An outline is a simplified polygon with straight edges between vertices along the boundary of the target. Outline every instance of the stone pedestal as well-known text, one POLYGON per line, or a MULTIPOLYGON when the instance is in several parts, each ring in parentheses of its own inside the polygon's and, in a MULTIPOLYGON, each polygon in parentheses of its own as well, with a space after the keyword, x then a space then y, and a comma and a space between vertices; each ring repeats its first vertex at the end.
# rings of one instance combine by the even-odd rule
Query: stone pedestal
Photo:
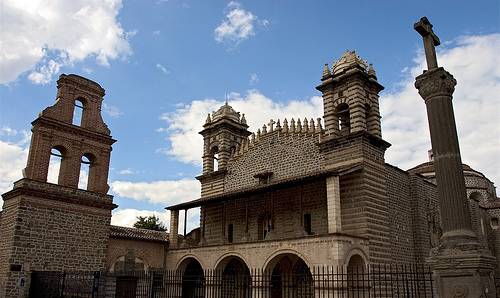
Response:
POLYGON ((487 249, 480 243, 472 229, 468 199, 467 199, 458 139, 452 103, 452 96, 456 82, 452 75, 441 67, 428 70, 416 78, 415 86, 426 103, 428 119, 435 164, 437 188, 443 233, 440 245, 432 250, 428 261, 432 266, 435 276, 437 297, 496 297, 493 274, 495 259, 487 249))

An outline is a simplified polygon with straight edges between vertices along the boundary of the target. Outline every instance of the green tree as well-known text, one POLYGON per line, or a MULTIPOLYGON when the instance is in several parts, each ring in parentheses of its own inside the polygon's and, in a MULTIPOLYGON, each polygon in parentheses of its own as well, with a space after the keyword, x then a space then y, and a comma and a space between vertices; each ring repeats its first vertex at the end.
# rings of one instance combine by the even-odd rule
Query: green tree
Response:
POLYGON ((165 225, 160 221, 159 217, 155 216, 156 215, 152 215, 150 216, 139 216, 138 215, 137 220, 134 224, 134 227, 137 228, 147 229, 151 230, 160 231, 166 231, 167 229, 165 225))

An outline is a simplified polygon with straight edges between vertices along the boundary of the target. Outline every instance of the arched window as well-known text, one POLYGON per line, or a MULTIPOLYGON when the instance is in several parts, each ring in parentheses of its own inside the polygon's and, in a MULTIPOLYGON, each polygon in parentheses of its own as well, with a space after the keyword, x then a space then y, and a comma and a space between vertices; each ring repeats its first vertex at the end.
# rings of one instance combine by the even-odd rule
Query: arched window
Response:
POLYGON ((76 99, 74 103, 74 108, 72 124, 74 125, 81 126, 83 117, 84 110, 84 106, 83 102, 79 99, 76 99))
POLYGON ((490 221, 491 227, 491 228, 495 230, 498 229, 499 225, 499 219, 496 217, 492 217, 490 221))
POLYGON ((57 184, 59 183, 59 179, 61 164, 65 153, 65 149, 63 147, 57 146, 53 148, 52 148, 50 153, 50 157, 47 178, 47 182, 57 184))
POLYGON ((339 130, 341 135, 346 135, 350 133, 350 117, 349 106, 345 103, 343 103, 337 106, 336 112, 339 122, 339 130))
POLYGON ((81 162, 78 187, 80 189, 88 189, 88 181, 92 165, 94 158, 92 154, 88 153, 87 153, 81 156, 81 162))
POLYGON ((218 147, 215 146, 211 149, 210 154, 212 158, 212 167, 213 171, 217 171, 218 169, 218 163, 219 151, 218 147))

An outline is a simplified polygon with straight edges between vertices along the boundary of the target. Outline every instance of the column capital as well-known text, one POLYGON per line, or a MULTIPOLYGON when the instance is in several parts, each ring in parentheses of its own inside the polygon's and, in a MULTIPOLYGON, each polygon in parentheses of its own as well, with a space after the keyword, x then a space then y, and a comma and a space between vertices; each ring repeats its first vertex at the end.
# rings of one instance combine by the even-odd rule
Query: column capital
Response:
POLYGON ((416 77, 415 86, 417 88, 420 95, 426 102, 436 96, 446 96, 451 97, 454 91, 457 82, 452 74, 451 74, 442 67, 425 71, 424 73, 416 77))

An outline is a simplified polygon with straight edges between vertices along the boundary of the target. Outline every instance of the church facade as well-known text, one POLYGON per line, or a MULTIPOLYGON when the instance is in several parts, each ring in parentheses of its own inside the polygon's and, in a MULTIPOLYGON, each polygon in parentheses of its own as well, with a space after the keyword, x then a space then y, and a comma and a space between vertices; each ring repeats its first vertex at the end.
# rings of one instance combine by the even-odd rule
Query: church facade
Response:
MULTIPOLYGON (((201 185, 201 197, 168 207, 171 216, 169 233, 110 226, 111 212, 115 207, 107 182, 113 139, 100 114, 104 90, 99 84, 77 75, 60 75, 56 104, 44 110, 33 123, 32 138, 27 167, 11 191, 3 194, 4 204, 0 219, 0 297, 21 296, 24 290, 19 281, 33 271, 60 271, 64 270, 107 271, 160 269, 199 272, 211 269, 224 271, 229 269, 249 273, 255 268, 283 275, 306 272, 312 267, 329 265, 350 267, 389 263, 408 264, 425 262, 432 248, 439 245, 442 233, 434 170, 432 160, 406 171, 385 162, 384 155, 390 144, 383 139, 379 108, 379 93, 384 87, 378 82, 374 68, 352 51, 347 51, 333 66, 325 65, 318 89, 323 95, 324 118, 284 119, 272 120, 254 132, 249 131, 245 116, 236 111, 227 103, 207 117, 200 133, 203 140, 203 173, 197 177, 201 185), (201 208, 200 228, 179 233, 179 214, 193 208, 201 208), (61 159, 58 184, 47 183, 47 176, 51 155, 61 159), (90 166, 86 190, 78 187, 81 164, 90 166), (81 123, 74 123, 74 110, 83 108, 81 123)), ((485 250, 495 257, 500 257, 500 204, 492 182, 480 172, 464 165, 469 207, 474 230, 485 250)))

